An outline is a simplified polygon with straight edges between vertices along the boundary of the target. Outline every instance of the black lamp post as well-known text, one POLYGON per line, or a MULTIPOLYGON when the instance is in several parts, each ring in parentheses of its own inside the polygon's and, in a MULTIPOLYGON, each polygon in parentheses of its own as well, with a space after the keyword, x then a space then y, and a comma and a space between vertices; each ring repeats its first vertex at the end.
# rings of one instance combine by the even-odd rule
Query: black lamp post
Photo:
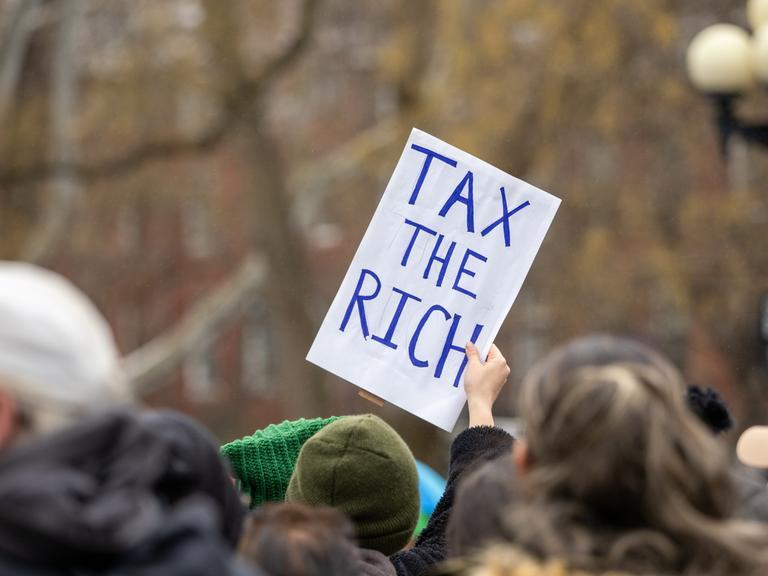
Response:
POLYGON ((737 97, 733 96, 714 95, 712 98, 715 109, 715 121, 719 132, 720 150, 723 157, 727 159, 728 155, 728 144, 731 137, 737 135, 747 142, 768 146, 768 124, 762 123, 745 122, 739 119, 735 110, 735 104, 737 97))
POLYGON ((711 98, 715 112, 715 121, 719 134, 721 153, 725 159, 728 155, 729 142, 732 136, 738 136, 748 142, 768 146, 768 123, 757 123, 745 121, 739 118, 736 108, 737 100, 760 84, 768 85, 768 0, 748 0, 747 9, 752 35, 742 28, 731 24, 715 24, 699 32, 692 41, 687 51, 687 65, 689 77, 696 88, 711 98))

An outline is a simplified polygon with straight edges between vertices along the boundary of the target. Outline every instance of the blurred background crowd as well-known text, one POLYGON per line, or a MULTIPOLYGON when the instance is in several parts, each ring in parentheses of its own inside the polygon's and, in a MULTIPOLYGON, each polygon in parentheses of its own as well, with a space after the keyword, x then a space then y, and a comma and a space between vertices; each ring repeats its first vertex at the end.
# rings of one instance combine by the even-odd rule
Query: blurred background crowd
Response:
MULTIPOLYGON (((61 272, 89 295, 113 327, 133 388, 147 405, 177 408, 203 421, 220 439, 231 439, 285 418, 354 413, 371 410, 349 385, 302 360, 369 221, 411 128, 416 126, 562 198, 564 203, 497 341, 513 372, 495 410, 513 418, 517 384, 533 362, 556 344, 588 331, 626 333, 666 351, 692 383, 720 390, 742 428, 768 415, 768 253, 765 249, 768 165, 760 143, 736 134, 722 148, 710 103, 690 84, 685 67, 687 46, 700 30, 719 21, 748 27, 744 0, 475 0, 389 0, 348 2, 343 0, 3 0, 0 4, 0 258, 34 262, 61 272)), ((443 435, 410 415, 387 407, 383 411, 419 457, 445 471, 443 435)), ((756 91, 736 104, 741 118, 758 122, 768 99, 756 91)))

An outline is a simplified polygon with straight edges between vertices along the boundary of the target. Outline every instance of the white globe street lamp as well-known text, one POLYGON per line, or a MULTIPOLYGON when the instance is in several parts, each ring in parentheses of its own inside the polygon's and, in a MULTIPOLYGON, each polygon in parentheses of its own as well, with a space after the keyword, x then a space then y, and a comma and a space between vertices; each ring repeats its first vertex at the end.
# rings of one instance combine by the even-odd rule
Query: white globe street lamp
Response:
POLYGON ((747 15, 749 24, 752 30, 756 30, 762 25, 768 22, 768 0, 748 0, 747 7, 747 15))
POLYGON ((741 27, 731 24, 715 24, 699 32, 692 40, 687 50, 686 61, 688 76, 697 90, 712 98, 716 111, 716 122, 720 137, 721 153, 727 158, 728 143, 732 135, 737 134, 748 141, 768 145, 768 125, 757 125, 739 120, 735 111, 735 100, 755 88, 758 82, 768 88, 768 0, 749 0, 747 8, 750 25, 755 32, 752 36, 741 27))
POLYGON ((752 43, 752 64, 757 81, 764 86, 768 86, 768 21, 757 29, 754 35, 754 39, 752 43))
POLYGON ((733 24, 715 24, 703 30, 696 35, 689 46, 686 59, 689 77, 696 88, 705 94, 720 95, 738 95, 748 90, 753 84, 752 58, 750 36, 745 30, 733 24))

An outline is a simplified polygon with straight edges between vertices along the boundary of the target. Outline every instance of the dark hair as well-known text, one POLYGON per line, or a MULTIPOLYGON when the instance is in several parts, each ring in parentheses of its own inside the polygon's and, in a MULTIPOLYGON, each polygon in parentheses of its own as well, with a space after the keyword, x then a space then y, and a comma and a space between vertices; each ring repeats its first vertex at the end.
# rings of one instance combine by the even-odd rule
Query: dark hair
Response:
POLYGON ((266 504, 256 509, 249 515, 238 549, 240 557, 247 562, 257 565, 272 576, 354 576, 360 573, 360 561, 358 549, 354 541, 354 530, 350 521, 340 511, 326 507, 312 507, 290 503, 266 504))
POLYGON ((496 542, 502 542, 510 538, 505 526, 505 517, 507 509, 515 496, 517 484, 512 455, 508 454, 489 461, 460 481, 447 528, 448 552, 451 557, 466 556, 496 542))
POLYGON ((166 448, 162 472, 157 479, 154 489, 156 495, 171 505, 191 496, 206 496, 218 512, 223 537, 229 546, 234 549, 238 542, 247 510, 242 503, 231 479, 229 467, 219 454, 218 443, 206 429, 188 416, 170 410, 144 411, 138 417, 142 427, 153 434, 166 448))

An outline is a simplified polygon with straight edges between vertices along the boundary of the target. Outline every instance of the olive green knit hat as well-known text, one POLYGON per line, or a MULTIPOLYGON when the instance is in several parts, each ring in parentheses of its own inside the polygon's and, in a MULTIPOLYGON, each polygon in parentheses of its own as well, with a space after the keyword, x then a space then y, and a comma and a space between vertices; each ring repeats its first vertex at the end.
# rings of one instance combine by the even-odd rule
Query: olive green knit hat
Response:
POLYGON ((333 506, 345 512, 355 524, 359 545, 390 555, 402 549, 408 542, 413 533, 419 516, 418 478, 414 459, 408 447, 396 431, 378 417, 369 414, 344 417, 324 427, 305 443, 300 453, 286 492, 286 500, 314 505, 333 506))

